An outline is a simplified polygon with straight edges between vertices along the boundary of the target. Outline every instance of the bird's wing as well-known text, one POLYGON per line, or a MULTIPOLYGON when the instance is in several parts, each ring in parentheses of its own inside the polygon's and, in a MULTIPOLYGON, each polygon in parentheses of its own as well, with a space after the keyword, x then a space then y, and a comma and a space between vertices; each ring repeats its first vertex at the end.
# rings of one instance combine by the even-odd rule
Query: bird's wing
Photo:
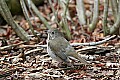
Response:
POLYGON ((55 40, 51 40, 48 42, 48 46, 49 45, 51 50, 53 51, 55 55, 59 57, 61 59, 65 61, 68 61, 68 58, 66 54, 66 46, 68 43, 67 44, 63 37, 59 37, 57 38, 53 39, 55 40))

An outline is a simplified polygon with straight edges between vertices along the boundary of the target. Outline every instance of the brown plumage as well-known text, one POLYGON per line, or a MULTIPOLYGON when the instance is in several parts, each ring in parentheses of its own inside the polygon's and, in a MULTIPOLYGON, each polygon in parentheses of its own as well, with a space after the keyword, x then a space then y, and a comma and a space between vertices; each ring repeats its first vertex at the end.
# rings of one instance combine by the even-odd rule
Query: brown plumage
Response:
POLYGON ((64 62, 69 65, 71 65, 70 61, 69 60, 69 56, 73 57, 77 59, 82 63, 84 64, 88 64, 87 61, 80 56, 79 57, 78 52, 77 54, 75 50, 70 44, 62 35, 57 29, 50 29, 49 31, 48 29, 48 34, 47 47, 48 45, 47 50, 49 55, 54 59, 60 62, 64 62))

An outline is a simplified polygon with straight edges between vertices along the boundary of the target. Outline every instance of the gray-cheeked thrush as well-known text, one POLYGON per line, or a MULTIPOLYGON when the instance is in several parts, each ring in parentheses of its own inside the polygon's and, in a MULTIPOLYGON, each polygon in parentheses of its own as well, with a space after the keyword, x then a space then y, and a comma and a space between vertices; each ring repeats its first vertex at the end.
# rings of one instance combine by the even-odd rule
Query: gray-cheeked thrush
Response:
POLYGON ((48 33, 47 46, 47 51, 51 58, 52 58, 59 62, 64 62, 69 66, 71 66, 70 59, 69 61, 69 56, 73 57, 77 59, 82 63, 87 65, 88 64, 86 60, 84 59, 79 55, 77 54, 79 53, 76 53, 75 49, 71 46, 69 42, 65 39, 59 31, 58 29, 50 29, 49 31, 48 29, 48 33))

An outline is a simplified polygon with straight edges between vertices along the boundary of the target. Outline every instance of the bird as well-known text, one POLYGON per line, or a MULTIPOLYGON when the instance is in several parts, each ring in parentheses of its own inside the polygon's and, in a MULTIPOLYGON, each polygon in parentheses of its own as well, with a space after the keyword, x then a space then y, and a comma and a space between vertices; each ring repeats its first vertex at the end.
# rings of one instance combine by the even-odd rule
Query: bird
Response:
POLYGON ((77 59, 82 63, 86 65, 89 63, 79 55, 78 54, 75 50, 70 44, 63 36, 61 32, 56 28, 52 28, 47 31, 48 35, 47 42, 47 51, 50 57, 55 60, 59 62, 63 62, 67 64, 68 66, 72 66, 71 62, 70 61, 70 57, 73 57, 77 59))

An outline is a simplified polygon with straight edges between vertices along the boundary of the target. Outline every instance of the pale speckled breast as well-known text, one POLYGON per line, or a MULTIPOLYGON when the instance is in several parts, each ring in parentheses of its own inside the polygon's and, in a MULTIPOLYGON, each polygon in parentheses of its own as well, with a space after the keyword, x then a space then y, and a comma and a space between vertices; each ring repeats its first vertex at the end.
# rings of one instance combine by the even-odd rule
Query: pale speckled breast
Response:
MULTIPOLYGON (((58 57, 57 57, 53 51, 51 51, 50 47, 47 47, 47 50, 48 53, 51 58, 57 61, 62 62, 62 60, 58 57)), ((47 42, 47 46, 48 46, 48 40, 47 42)))

